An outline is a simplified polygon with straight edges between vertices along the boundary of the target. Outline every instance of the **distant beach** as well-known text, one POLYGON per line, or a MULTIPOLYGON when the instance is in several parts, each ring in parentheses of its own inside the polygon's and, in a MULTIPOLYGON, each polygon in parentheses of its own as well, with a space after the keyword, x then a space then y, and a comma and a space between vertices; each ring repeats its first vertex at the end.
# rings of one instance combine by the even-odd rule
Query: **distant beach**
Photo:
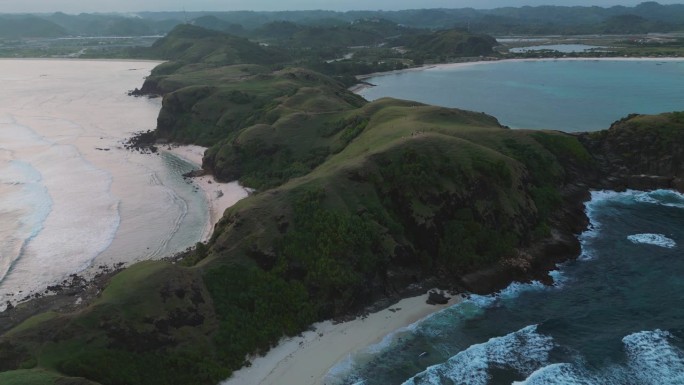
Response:
POLYGON ((569 132, 592 131, 608 128, 613 122, 633 113, 654 114, 681 109, 680 96, 684 81, 681 75, 684 58, 651 58, 621 57, 617 58, 566 58, 518 59, 442 64, 399 72, 384 73, 362 80, 375 86, 355 88, 356 93, 370 101, 385 97, 412 100, 427 104, 481 112, 494 116, 503 124, 512 128, 561 130, 569 132))
POLYGON ((183 250, 208 236, 225 208, 248 193, 235 185, 238 196, 227 186, 220 186, 223 196, 219 198, 218 186, 205 177, 192 184, 182 175, 197 168, 202 159, 185 152, 178 156, 169 152, 145 154, 124 149, 123 142, 137 132, 155 129, 161 99, 134 98, 126 94, 140 85, 159 61, 104 60, 4 59, 0 62, 1 97, 0 114, 0 237, 0 303, 17 302, 77 273, 90 278, 104 266, 126 265, 142 260, 162 258, 183 250), (211 201, 212 211, 206 208, 211 201))

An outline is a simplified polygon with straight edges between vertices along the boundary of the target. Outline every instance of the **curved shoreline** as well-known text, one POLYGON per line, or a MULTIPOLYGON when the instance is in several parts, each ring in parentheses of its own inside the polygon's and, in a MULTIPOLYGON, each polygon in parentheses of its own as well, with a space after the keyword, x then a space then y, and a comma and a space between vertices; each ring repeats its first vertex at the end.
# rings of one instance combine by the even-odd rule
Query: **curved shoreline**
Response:
MULTIPOLYGON (((219 182, 210 174, 191 177, 192 183, 200 189, 204 193, 207 204, 208 220, 203 231, 201 242, 205 242, 210 239, 215 226, 222 217, 225 210, 232 206, 240 200, 246 198, 250 193, 249 189, 241 186, 237 181, 226 183, 219 182)), ((207 148, 195 145, 171 145, 161 150, 185 160, 201 169, 203 155, 207 148)))
POLYGON ((433 70, 444 70, 478 65, 493 64, 507 62, 531 62, 554 61, 618 61, 622 62, 627 61, 684 62, 684 57, 664 57, 660 58, 654 57, 565 57, 561 58, 494 58, 487 60, 466 61, 460 62, 431 64, 403 69, 383 72, 377 72, 369 74, 356 76, 356 79, 361 82, 348 88, 348 90, 357 94, 366 88, 375 87, 370 83, 366 82, 366 80, 374 78, 411 72, 433 70))

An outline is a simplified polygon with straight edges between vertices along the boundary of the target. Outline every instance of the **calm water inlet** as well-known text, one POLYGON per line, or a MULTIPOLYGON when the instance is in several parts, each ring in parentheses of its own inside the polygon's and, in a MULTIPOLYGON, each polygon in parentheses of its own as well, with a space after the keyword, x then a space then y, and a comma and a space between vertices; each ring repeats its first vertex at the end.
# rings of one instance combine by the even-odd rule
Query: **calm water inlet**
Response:
POLYGON ((419 102, 482 112, 495 116, 503 124, 515 128, 554 129, 566 131, 587 131, 605 129, 613 122, 632 113, 649 114, 684 110, 684 102, 681 92, 684 88, 684 61, 624 60, 542 60, 538 61, 509 61, 455 65, 374 77, 366 80, 377 86, 361 90, 360 95, 370 100, 386 97, 414 100, 419 102))

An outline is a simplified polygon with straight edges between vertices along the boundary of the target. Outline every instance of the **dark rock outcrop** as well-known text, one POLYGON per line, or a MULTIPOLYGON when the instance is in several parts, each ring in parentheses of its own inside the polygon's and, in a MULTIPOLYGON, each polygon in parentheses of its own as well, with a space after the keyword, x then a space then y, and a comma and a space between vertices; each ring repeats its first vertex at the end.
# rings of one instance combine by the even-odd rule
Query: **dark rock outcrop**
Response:
POLYGON ((448 303, 450 299, 450 297, 448 297, 441 292, 434 291, 430 291, 426 303, 432 305, 443 305, 448 303))

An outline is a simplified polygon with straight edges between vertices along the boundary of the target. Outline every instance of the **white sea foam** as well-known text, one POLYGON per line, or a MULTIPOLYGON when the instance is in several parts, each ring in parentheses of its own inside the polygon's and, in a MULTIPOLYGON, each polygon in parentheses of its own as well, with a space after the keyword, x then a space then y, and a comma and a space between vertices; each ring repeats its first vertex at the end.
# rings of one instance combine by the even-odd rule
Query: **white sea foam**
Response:
POLYGON ((626 238, 633 243, 638 244, 645 244, 657 246, 665 248, 672 248, 676 247, 676 242, 662 234, 657 234, 646 233, 642 234, 638 234, 630 235, 626 238))
POLYGON ((641 383, 651 385, 680 385, 684 384, 684 353, 672 345, 669 340, 674 337, 669 332, 660 330, 637 332, 622 339, 629 359, 629 365, 633 376, 639 379, 641 383))
POLYGON ((682 351, 673 346, 670 342, 672 335, 666 331, 656 330, 636 333, 624 337, 623 341, 628 359, 627 365, 610 365, 597 372, 591 372, 581 360, 574 363, 556 363, 545 366, 537 370, 523 381, 513 383, 513 385, 657 385, 684 385, 684 356, 682 351))
POLYGON ((9 267, 19 272, 30 272, 32 279, 42 282, 50 282, 51 277, 61 279, 88 266, 93 259, 111 243, 119 223, 117 208, 118 201, 110 194, 111 176, 89 163, 74 146, 61 144, 44 139, 29 127, 17 124, 3 124, 0 128, 4 133, 3 145, 21 159, 12 162, 12 168, 16 171, 10 173, 22 187, 20 196, 4 196, 8 204, 26 207, 19 216, 19 225, 15 228, 20 232, 21 248, 5 271, 0 271, 4 279, 1 286, 30 291, 30 283, 19 277, 5 276, 9 271, 9 267))
POLYGON ((584 374, 579 372, 574 365, 565 363, 561 363, 557 364, 553 364, 540 368, 529 376, 526 380, 519 382, 515 382, 511 385, 588 385, 601 384, 593 379, 587 378, 584 374))
POLYGON ((14 160, 10 151, 0 149, 0 215, 3 219, 0 223, 0 281, 4 278, 11 267, 20 256, 27 242, 34 237, 42 228, 42 223, 50 212, 51 200, 45 189, 41 184, 41 175, 27 163, 14 160))
POLYGON ((677 208, 684 208, 684 194, 671 190, 653 190, 655 191, 643 192, 635 192, 635 200, 639 202, 660 205, 677 208))
POLYGON ((159 258, 192 245, 201 238, 207 219, 203 194, 194 192, 181 176, 188 166, 168 157, 132 153, 121 149, 121 141, 135 132, 154 128, 161 101, 127 97, 125 92, 139 85, 155 63, 135 63, 146 70, 131 70, 131 63, 121 62, 26 61, 2 60, 0 66, 3 86, 0 90, 0 189, 0 302, 0 311, 6 300, 13 302, 90 266, 130 263, 142 259, 159 258))
MULTIPOLYGON (((634 204, 643 203, 676 208, 684 208, 684 194, 671 190, 657 190, 645 192, 646 191, 628 190, 620 192, 606 190, 592 191, 590 200, 585 203, 585 212, 590 222, 590 226, 578 237, 582 246, 582 253, 579 260, 589 260, 595 258, 595 252, 590 245, 592 241, 600 235, 602 225, 596 216, 597 210, 602 210, 603 214, 606 215, 606 205, 615 202, 629 205, 634 204)), ((671 248, 676 246, 674 241, 660 234, 637 234, 628 237, 629 240, 635 243, 646 243, 658 246, 671 248)))
POLYGON ((493 338, 485 343, 474 345, 452 357, 445 363, 430 367, 404 383, 406 385, 453 383, 475 385, 486 385, 489 378, 491 368, 504 368, 513 369, 525 375, 529 375, 548 362, 550 352, 554 346, 553 340, 549 337, 537 333, 537 325, 531 325, 502 337, 493 338))
POLYGON ((529 283, 514 282, 512 283, 504 289, 494 294, 488 295, 472 295, 465 301, 461 304, 455 305, 458 307, 466 303, 470 303, 482 308, 487 308, 499 306, 510 300, 514 299, 526 292, 540 291, 549 289, 549 287, 538 281, 534 281, 529 283))
POLYGON ((644 203, 669 207, 684 208, 684 194, 671 190, 660 189, 660 190, 645 191, 633 190, 628 190, 619 192, 607 190, 595 191, 591 192, 591 200, 586 205, 588 215, 592 214, 595 208, 600 207, 607 202, 620 202, 625 204, 644 203))

